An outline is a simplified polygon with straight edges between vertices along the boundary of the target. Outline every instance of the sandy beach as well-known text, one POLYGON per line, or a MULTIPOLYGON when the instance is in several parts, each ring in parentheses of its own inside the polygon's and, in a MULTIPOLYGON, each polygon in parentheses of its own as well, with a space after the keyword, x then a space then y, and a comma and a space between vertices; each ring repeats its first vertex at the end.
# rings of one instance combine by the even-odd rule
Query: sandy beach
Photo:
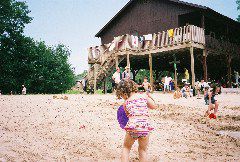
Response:
MULTIPOLYGON (((106 161, 119 161, 124 137, 125 131, 120 128, 116 118, 117 110, 122 101, 117 99, 114 95, 109 94, 105 95, 67 95, 68 99, 53 99, 53 95, 26 95, 0 96, 0 161, 106 161)), ((160 106, 155 110, 150 110, 150 116, 152 124, 156 129, 150 134, 149 161, 240 161, 240 95, 234 94, 221 94, 218 98, 220 105, 217 120, 207 118, 203 116, 207 108, 204 104, 203 99, 194 98, 174 100, 171 94, 153 93, 155 99, 160 106)), ((138 161, 137 141, 135 142, 130 155, 132 161, 138 161)), ((59 97, 66 95, 56 95, 59 97)))

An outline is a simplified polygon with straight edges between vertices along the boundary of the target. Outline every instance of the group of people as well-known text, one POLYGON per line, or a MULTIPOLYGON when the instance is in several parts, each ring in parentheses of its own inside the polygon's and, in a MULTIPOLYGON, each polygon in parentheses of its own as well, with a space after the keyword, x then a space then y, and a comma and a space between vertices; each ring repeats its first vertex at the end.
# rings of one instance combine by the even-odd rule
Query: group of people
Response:
POLYGON ((130 68, 127 66, 126 65, 124 72, 123 71, 122 75, 119 67, 116 68, 116 72, 112 75, 112 85, 113 89, 116 89, 118 85, 122 78, 123 79, 130 79, 130 68))
MULTIPOLYGON (((125 69, 121 75, 120 70, 119 66, 118 68, 117 66, 116 71, 112 76, 112 86, 114 90, 116 90, 118 85, 121 80, 129 80, 133 79, 131 77, 130 69, 127 65, 125 68, 125 69)), ((141 83, 143 84, 138 85, 137 88, 143 87, 141 88, 143 88, 145 92, 151 92, 153 90, 151 85, 148 81, 148 78, 145 76, 143 80, 145 80, 141 83)))
POLYGON ((193 90, 191 88, 189 83, 185 83, 183 88, 181 90, 178 86, 176 89, 176 90, 173 95, 174 99, 178 99, 182 97, 189 98, 187 97, 192 97, 193 95, 193 90))
POLYGON ((166 75, 163 81, 164 83, 164 85, 163 89, 164 93, 167 92, 172 91, 174 88, 174 83, 172 78, 167 76, 168 75, 166 75))

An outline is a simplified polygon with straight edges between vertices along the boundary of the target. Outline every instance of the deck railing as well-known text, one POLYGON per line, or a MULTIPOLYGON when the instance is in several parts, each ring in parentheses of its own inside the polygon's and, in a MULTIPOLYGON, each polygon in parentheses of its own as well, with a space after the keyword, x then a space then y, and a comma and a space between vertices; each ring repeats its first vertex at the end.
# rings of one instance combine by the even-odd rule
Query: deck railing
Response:
MULTIPOLYGON (((191 42, 200 44, 205 45, 205 33, 204 29, 193 25, 189 25, 187 26, 181 27, 157 33, 151 34, 148 35, 151 38, 143 40, 144 36, 141 36, 135 37, 128 34, 122 35, 123 36, 114 37, 114 39, 111 43, 93 47, 88 48, 88 60, 89 64, 92 64, 96 63, 103 64, 109 56, 116 52, 125 50, 140 51, 155 49, 160 48, 165 48, 171 46, 175 46, 177 45, 191 42)), ((145 34, 145 38, 147 37, 147 34, 146 36, 145 34)))

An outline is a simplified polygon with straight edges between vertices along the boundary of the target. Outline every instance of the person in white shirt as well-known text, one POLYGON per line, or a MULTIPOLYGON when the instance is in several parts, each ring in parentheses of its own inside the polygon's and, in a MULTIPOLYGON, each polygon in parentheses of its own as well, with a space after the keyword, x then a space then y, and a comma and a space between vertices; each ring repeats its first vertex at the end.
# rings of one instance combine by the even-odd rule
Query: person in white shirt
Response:
POLYGON ((120 77, 120 68, 118 67, 117 66, 116 71, 113 75, 112 78, 113 82, 112 86, 115 90, 117 87, 117 86, 121 80, 120 77))
POLYGON ((22 95, 26 95, 26 88, 23 84, 22 87, 22 95))
POLYGON ((170 80, 168 80, 172 77, 165 76, 164 83, 164 94, 167 90, 168 93, 169 89, 169 84, 170 80))
POLYGON ((127 65, 125 68, 125 70, 122 74, 122 79, 130 79, 130 69, 127 65))

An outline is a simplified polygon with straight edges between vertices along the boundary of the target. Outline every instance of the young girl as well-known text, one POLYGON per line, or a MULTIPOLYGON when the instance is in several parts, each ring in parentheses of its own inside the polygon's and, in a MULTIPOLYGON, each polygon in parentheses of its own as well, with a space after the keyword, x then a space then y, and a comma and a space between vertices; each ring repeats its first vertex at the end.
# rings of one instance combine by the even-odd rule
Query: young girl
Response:
POLYGON ((152 90, 151 84, 148 82, 148 78, 146 77, 144 77, 144 82, 142 84, 143 89, 144 87, 145 92, 151 92, 152 90))
POLYGON ((126 133, 124 141, 122 154, 121 159, 122 162, 126 162, 129 161, 129 155, 131 148, 135 141, 136 140, 138 140, 139 146, 138 150, 139 152, 139 160, 142 161, 147 161, 147 151, 149 140, 149 132, 153 129, 150 125, 148 119, 149 118, 148 113, 148 108, 152 109, 156 108, 156 107, 155 103, 150 95, 151 94, 144 94, 146 93, 141 94, 137 93, 137 87, 135 83, 133 81, 129 80, 122 80, 119 84, 117 88, 116 94, 118 98, 122 98, 125 100, 125 104, 124 109, 129 119, 125 127, 126 133))
POLYGON ((177 87, 175 93, 174 91, 173 97, 174 99, 178 99, 182 97, 182 94, 179 87, 177 87))
POLYGON ((217 114, 219 104, 215 98, 215 96, 221 93, 221 89, 219 85, 213 85, 211 90, 209 92, 205 92, 204 98, 206 105, 209 105, 205 115, 207 116, 209 115, 211 110, 214 110, 214 114, 216 117, 216 112, 217 114))

